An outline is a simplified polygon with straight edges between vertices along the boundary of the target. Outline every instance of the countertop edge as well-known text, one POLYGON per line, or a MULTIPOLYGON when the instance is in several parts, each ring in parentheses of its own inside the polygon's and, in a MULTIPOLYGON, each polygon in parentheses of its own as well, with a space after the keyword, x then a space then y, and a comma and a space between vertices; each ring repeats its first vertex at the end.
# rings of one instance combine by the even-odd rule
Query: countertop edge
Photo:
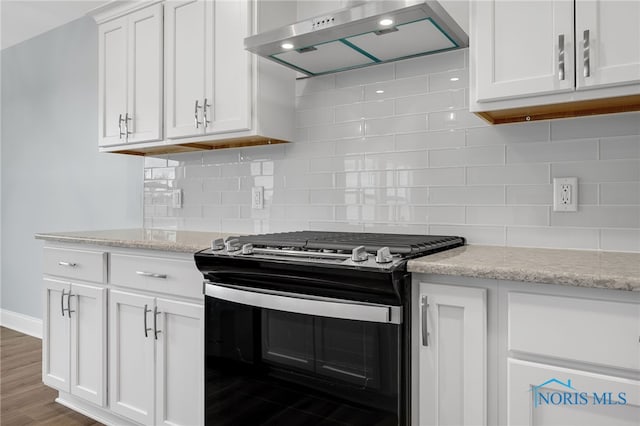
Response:
POLYGON ((204 246, 196 246, 183 243, 155 241, 126 240, 115 240, 92 237, 69 236, 41 233, 34 234, 35 239, 56 242, 76 244, 106 246, 111 247, 152 250, 169 252, 193 254, 208 247, 204 246))

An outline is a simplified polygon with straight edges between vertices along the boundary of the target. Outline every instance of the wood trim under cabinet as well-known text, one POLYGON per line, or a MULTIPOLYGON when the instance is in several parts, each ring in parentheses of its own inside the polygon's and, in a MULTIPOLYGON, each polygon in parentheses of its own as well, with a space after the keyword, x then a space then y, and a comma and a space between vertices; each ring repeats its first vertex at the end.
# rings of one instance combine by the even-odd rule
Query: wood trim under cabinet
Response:
POLYGON ((235 138, 216 141, 209 141, 189 143, 154 146, 148 147, 132 148, 128 148, 124 146, 114 147, 104 152, 142 156, 190 152, 202 150, 208 150, 268 145, 288 143, 287 141, 259 136, 250 136, 248 137, 235 138))
POLYGON ((546 105, 541 105, 490 111, 476 112, 474 113, 492 124, 501 124, 563 118, 636 111, 640 111, 640 95, 631 95, 619 97, 570 102, 546 105))

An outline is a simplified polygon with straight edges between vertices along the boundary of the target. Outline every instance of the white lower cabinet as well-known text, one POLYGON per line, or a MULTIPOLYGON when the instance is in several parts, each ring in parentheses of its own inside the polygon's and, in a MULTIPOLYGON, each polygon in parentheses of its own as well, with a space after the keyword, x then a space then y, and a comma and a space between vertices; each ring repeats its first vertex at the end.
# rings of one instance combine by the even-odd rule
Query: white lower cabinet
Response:
POLYGON ((106 402, 106 289, 101 287, 44 277, 44 291, 43 376, 43 382, 49 386, 83 399, 99 406, 105 406, 106 402))
POLYGON ((578 426, 637 426, 640 422, 640 381, 525 361, 509 358, 508 363, 508 424, 535 426, 539 425, 578 426))
POLYGON ((203 338, 202 331, 203 309, 201 305, 116 290, 112 290, 110 294, 109 317, 109 333, 110 341, 109 360, 110 373, 109 382, 111 410, 136 422, 147 425, 195 425, 203 423, 203 338))
POLYGON ((486 289, 481 289, 419 282, 419 291, 413 302, 414 316, 413 320, 414 370, 413 378, 419 382, 414 386, 413 415, 413 424, 422 426, 431 425, 486 425, 486 372, 487 368, 486 349, 487 322, 486 301, 486 289))

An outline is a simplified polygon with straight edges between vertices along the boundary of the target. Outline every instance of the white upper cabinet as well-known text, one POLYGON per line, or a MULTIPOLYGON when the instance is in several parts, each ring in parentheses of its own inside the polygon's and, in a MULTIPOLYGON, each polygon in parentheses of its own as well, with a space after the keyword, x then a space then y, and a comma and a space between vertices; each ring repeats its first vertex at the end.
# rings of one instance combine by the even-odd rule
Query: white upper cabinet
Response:
POLYGON ((128 143, 158 140, 162 137, 162 5, 157 4, 100 25, 99 32, 99 146, 128 143))
POLYGON ((606 0, 576 0, 577 84, 578 89, 623 84, 631 82, 640 83, 640 1, 606 0))
POLYGON ((291 141, 294 135, 295 73, 269 61, 252 55, 244 49, 244 38, 261 31, 295 21, 296 7, 292 2, 263 0, 199 0, 173 1, 147 3, 111 2, 92 13, 99 26, 99 148, 103 151, 145 155, 251 145, 272 144, 291 141))
POLYGON ((216 2, 196 0, 187 2, 166 2, 165 9, 167 116, 167 138, 177 138, 207 134, 249 130, 250 103, 249 86, 250 57, 244 50, 243 40, 249 35, 249 16, 246 0, 216 2))
POLYGON ((475 50, 477 87, 476 100, 482 101, 561 91, 573 90, 574 82, 573 0, 533 1, 518 2, 494 0, 472 3, 476 12, 474 22, 476 37, 471 40, 475 50))
POLYGON ((640 109, 640 2, 620 0, 554 0, 544 1, 485 0, 471 2, 470 68, 471 74, 470 95, 470 110, 495 123, 636 110, 640 109))

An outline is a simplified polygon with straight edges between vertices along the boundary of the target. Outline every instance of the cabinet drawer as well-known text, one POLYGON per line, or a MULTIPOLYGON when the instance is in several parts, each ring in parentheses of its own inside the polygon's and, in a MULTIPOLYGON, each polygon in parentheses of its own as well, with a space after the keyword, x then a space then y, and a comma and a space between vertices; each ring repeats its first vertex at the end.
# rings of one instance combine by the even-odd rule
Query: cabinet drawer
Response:
POLYGON ((45 247, 43 257, 43 269, 44 273, 74 279, 90 281, 101 283, 106 282, 106 253, 99 251, 90 251, 45 247))
POLYGON ((196 267, 194 260, 184 260, 120 254, 111 254, 110 269, 110 282, 115 285, 148 291, 164 293, 187 297, 198 298, 202 297, 202 287, 203 277, 196 267))
POLYGON ((512 292, 508 298, 508 346, 510 351, 518 351, 582 362, 627 369, 640 370, 640 303, 628 303, 520 293, 512 292))

